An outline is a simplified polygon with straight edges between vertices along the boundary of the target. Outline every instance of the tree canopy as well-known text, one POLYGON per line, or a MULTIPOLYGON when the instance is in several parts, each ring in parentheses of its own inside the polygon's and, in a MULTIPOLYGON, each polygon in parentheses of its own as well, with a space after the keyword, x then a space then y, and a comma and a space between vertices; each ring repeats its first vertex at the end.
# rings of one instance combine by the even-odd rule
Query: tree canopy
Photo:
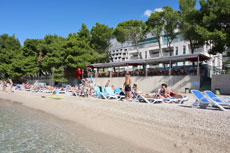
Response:
POLYGON ((138 41, 143 40, 145 38, 146 26, 144 22, 143 21, 135 20, 127 20, 129 21, 125 21, 118 24, 113 33, 116 38, 119 42, 124 43, 126 41, 132 41, 134 43, 138 53, 138 57, 142 58, 142 54, 139 52, 138 45, 138 41))
POLYGON ((199 11, 200 15, 201 18, 199 24, 196 25, 196 30, 200 35, 203 40, 209 45, 211 46, 210 53, 214 54, 218 53, 222 53, 227 50, 225 49, 230 47, 230 0, 200 0, 200 6, 201 4, 200 13, 199 11))

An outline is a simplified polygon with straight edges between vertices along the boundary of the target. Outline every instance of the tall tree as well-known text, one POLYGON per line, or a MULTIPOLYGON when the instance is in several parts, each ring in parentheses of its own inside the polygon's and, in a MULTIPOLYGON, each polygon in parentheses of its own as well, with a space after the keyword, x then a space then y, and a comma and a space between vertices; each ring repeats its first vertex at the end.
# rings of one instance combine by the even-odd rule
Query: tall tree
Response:
POLYGON ((190 44, 191 52, 193 54, 195 49, 203 45, 204 43, 204 41, 202 41, 201 37, 196 31, 196 26, 199 22, 199 12, 195 8, 197 1, 198 0, 179 0, 180 11, 181 15, 179 28, 180 30, 180 32, 185 40, 188 40, 190 44))
POLYGON ((6 79, 9 77, 12 79, 16 79, 22 76, 23 75, 23 71, 22 71, 20 66, 22 61, 20 59, 19 61, 20 49, 20 42, 16 39, 14 35, 10 36, 7 34, 2 34, 4 35, 0 35, 0 75, 1 79, 6 79))
POLYGON ((171 57, 172 53, 172 49, 171 45, 173 40, 175 39, 177 35, 176 30, 178 29, 179 21, 179 15, 178 11, 171 9, 173 8, 169 6, 165 6, 164 5, 163 10, 162 14, 163 12, 164 24, 164 34, 167 40, 167 44, 170 54, 171 57))
POLYGON ((158 44, 160 52, 159 51, 160 55, 160 56, 164 56, 163 55, 161 44, 161 39, 164 26, 164 22, 163 13, 162 11, 155 11, 155 12, 151 14, 151 15, 146 22, 146 24, 148 27, 147 31, 151 32, 152 35, 156 37, 158 44))
POLYGON ((211 47, 212 48, 208 51, 213 54, 220 53, 222 53, 227 50, 225 49, 230 47, 230 0, 200 0, 200 4, 201 8, 200 7, 201 20, 200 24, 196 26, 196 31, 200 34, 202 39, 206 41, 211 47))
POLYGON ((91 40, 90 36, 90 32, 86 25, 87 24, 82 24, 82 26, 78 33, 77 32, 77 36, 78 40, 83 40, 89 43, 90 43, 90 38, 91 40))
POLYGON ((113 28, 111 28, 106 25, 98 23, 96 23, 96 25, 92 27, 91 32, 91 45, 94 50, 95 48, 96 53, 95 53, 98 60, 96 61, 99 62, 107 61, 108 57, 109 56, 112 61, 113 59, 109 51, 110 43, 110 39, 112 38, 112 34, 113 28))
POLYGON ((118 41, 119 42, 123 43, 127 41, 132 41, 135 45, 138 55, 139 58, 142 58, 142 54, 139 51, 138 45, 138 41, 140 41, 144 39, 145 38, 146 26, 144 22, 143 21, 133 20, 127 20, 129 21, 125 21, 118 24, 113 33, 118 41))

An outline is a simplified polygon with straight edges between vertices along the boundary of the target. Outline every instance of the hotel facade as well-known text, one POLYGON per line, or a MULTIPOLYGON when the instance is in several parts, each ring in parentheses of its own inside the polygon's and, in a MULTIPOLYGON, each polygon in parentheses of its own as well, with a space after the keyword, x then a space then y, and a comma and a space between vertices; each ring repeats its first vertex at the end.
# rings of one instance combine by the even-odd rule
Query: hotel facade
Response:
MULTIPOLYGON (((138 53, 136 47, 133 42, 129 41, 128 41, 124 43, 120 43, 115 39, 117 38, 113 38, 112 40, 111 38, 111 46, 109 50, 111 57, 110 63, 111 62, 121 62, 138 60, 138 53)), ((138 42, 138 48, 139 52, 142 56, 142 59, 152 59, 160 57, 160 52, 158 43, 156 38, 150 34, 148 34, 145 40, 138 42)), ((210 60, 201 63, 207 67, 208 67, 209 72, 208 76, 209 75, 211 78, 212 74, 219 74, 222 69, 222 58, 223 58, 222 54, 212 55, 208 53, 210 46, 206 45, 204 45, 200 47, 195 49, 193 54, 203 54, 211 58, 210 59, 210 60)), ((177 35, 176 39, 174 39, 171 45, 172 50, 172 54, 171 56, 176 56, 185 55, 191 55, 192 53, 189 41, 184 40, 180 35, 177 35)), ((163 54, 163 57, 170 57, 170 54, 167 44, 166 36, 162 36, 160 40, 163 54)), ((175 67, 187 67, 192 65, 192 62, 188 61, 184 61, 182 62, 178 62, 173 63, 171 64, 175 67)), ((156 64, 158 65, 154 65, 154 67, 163 67, 163 64, 156 64)), ((147 67, 150 68, 149 64, 147 67)))

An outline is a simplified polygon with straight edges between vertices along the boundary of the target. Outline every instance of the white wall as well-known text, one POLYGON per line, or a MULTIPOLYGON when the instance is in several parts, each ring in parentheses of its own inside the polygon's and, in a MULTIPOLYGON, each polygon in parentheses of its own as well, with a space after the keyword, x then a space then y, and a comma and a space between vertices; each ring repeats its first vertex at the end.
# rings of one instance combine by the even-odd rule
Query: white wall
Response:
MULTIPOLYGON (((146 93, 155 92, 161 87, 161 84, 166 83, 168 86, 169 90, 176 92, 184 92, 185 90, 185 88, 196 89, 200 89, 200 76, 150 76, 148 77, 131 77, 132 81, 132 84, 136 83, 139 89, 139 90, 146 93)), ((112 78, 94 78, 93 80, 97 85, 101 85, 104 86, 108 80, 112 81, 110 85, 114 85, 116 87, 122 87, 124 83, 125 78, 123 77, 116 77, 112 78)))

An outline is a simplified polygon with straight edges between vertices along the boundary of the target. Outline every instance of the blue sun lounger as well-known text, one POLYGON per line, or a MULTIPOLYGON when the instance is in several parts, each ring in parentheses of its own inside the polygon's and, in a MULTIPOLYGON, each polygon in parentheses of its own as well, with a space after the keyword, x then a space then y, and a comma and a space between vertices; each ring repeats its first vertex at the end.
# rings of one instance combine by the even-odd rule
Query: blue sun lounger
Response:
POLYGON ((212 91, 206 91, 204 92, 206 96, 207 96, 211 99, 217 103, 222 106, 225 106, 230 107, 230 102, 226 101, 227 100, 221 99, 221 98, 216 96, 212 91))
POLYGON ((111 87, 105 87, 105 94, 107 99, 118 99, 119 97, 120 96, 116 95, 111 87))
POLYGON ((204 96, 200 91, 196 90, 191 90, 192 94, 195 96, 196 100, 192 105, 193 109, 194 107, 197 108, 203 108, 212 107, 216 107, 223 111, 226 111, 226 109, 218 103, 213 100, 209 98, 204 96))

